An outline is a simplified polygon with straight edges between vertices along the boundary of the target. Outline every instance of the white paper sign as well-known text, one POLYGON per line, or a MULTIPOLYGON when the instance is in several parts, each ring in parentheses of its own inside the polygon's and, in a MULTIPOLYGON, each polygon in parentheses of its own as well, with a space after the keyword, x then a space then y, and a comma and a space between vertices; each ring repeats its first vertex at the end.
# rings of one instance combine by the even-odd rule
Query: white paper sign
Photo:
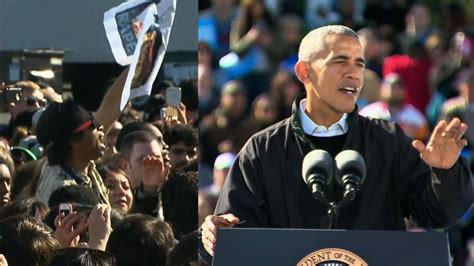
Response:
POLYGON ((129 71, 122 95, 121 106, 122 111, 129 99, 150 94, 154 80, 155 80, 165 55, 175 14, 176 6, 176 0, 161 0, 158 4, 148 1, 130 1, 123 4, 104 13, 104 25, 111 49, 117 62, 122 65, 130 65, 129 71))
POLYGON ((144 22, 142 26, 136 47, 129 70, 122 95, 121 110, 124 108, 128 100, 140 96, 149 94, 151 91, 152 85, 155 79, 164 56, 166 48, 163 42, 163 37, 160 30, 156 28, 154 10, 150 7, 146 13, 144 22))
POLYGON ((104 22, 103 22, 107 37, 115 59, 120 65, 124 66, 130 64, 134 53, 139 33, 137 28, 134 26, 137 19, 143 22, 145 10, 148 6, 155 5, 152 1, 141 0, 129 1, 122 4, 109 10, 104 13, 104 22))

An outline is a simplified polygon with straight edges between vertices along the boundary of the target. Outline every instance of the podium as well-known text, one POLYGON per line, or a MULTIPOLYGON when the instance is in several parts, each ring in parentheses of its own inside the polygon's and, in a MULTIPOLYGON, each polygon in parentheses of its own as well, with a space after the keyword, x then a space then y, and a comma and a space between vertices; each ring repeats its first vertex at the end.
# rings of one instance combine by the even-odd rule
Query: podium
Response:
POLYGON ((281 229, 221 228, 218 232, 218 238, 213 262, 213 266, 261 265, 284 266, 350 266, 354 265, 361 266, 367 265, 374 266, 418 266, 422 265, 439 266, 450 265, 450 261, 447 235, 445 233, 433 232, 378 231, 358 231, 299 229, 281 229))

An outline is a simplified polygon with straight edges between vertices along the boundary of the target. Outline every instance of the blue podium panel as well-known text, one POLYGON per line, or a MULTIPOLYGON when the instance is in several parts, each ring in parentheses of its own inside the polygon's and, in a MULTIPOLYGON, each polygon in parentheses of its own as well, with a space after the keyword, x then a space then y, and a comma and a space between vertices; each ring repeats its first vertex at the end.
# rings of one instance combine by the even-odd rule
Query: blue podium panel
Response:
POLYGON ((424 265, 437 266, 445 266, 450 264, 447 235, 445 233, 429 232, 381 231, 361 231, 329 230, 297 229, 261 229, 239 228, 227 229, 223 228, 218 230, 218 239, 213 262, 214 266, 260 265, 283 266, 291 265, 306 266, 349 266, 353 265, 362 266, 366 265, 375 266, 420 266, 424 265))

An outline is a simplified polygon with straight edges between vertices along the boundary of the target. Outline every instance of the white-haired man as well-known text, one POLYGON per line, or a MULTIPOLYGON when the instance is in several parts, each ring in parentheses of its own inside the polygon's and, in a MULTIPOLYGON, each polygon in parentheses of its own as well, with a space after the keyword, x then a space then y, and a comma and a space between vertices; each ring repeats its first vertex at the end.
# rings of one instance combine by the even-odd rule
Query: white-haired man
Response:
MULTIPOLYGON (((340 211, 337 223, 340 229, 393 230, 405 230, 404 217, 412 216, 422 227, 442 227, 454 223, 468 210, 472 203, 472 190, 469 170, 466 162, 459 158, 460 151, 466 144, 466 140, 462 138, 468 127, 455 118, 448 125, 444 120, 437 125, 427 145, 419 141, 413 141, 405 135, 399 126, 380 120, 370 120, 357 114, 356 101, 363 83, 365 61, 362 48, 356 33, 348 27, 335 25, 315 29, 305 36, 300 45, 299 60, 295 67, 296 76, 305 85, 306 95, 295 99, 292 116, 254 135, 242 149, 230 171, 220 195, 215 214, 207 217, 202 227, 202 245, 211 256, 217 240, 216 235, 218 227, 232 227, 244 220, 240 227, 313 228, 328 228, 329 222, 326 206, 313 198, 310 190, 301 177, 302 162, 305 155, 313 149, 323 149, 333 156, 344 150, 354 150, 359 152, 366 161, 367 176, 355 199, 340 211)), ((342 199, 343 188, 335 184, 327 187, 336 200, 342 199)))

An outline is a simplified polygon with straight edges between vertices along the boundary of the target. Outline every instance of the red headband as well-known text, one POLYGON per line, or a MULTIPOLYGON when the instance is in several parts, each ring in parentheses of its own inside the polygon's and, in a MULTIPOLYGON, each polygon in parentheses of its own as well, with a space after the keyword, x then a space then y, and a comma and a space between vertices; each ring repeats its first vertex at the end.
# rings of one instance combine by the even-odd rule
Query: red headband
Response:
POLYGON ((86 129, 92 125, 93 123, 93 121, 91 120, 89 120, 85 122, 76 129, 75 128, 74 133, 78 133, 86 129))

